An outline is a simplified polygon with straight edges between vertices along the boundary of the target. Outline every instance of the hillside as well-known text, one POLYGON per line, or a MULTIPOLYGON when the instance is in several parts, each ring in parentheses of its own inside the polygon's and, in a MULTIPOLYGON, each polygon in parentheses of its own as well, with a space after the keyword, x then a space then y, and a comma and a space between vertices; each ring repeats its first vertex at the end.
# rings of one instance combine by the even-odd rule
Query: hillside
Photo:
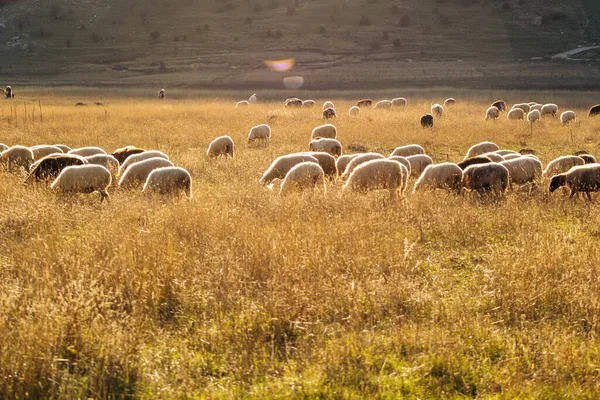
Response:
POLYGON ((0 74, 12 82, 35 84, 85 84, 160 85, 221 88, 267 86, 277 88, 285 75, 303 75, 308 88, 339 88, 440 85, 536 87, 600 87, 597 51, 579 60, 552 60, 551 56, 578 47, 600 43, 600 4, 594 0, 504 0, 303 0, 133 0, 125 2, 116 0, 26 0, 5 2, 0 2, 0 74), (275 73, 264 68, 263 59, 297 58, 296 68, 287 74, 275 73))

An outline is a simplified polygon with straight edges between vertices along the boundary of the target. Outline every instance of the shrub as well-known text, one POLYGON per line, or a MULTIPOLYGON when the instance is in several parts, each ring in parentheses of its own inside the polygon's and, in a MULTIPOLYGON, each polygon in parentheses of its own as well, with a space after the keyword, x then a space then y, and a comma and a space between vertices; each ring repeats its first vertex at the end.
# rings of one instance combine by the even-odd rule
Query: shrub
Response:
POLYGON ((90 38, 93 43, 98 43, 100 40, 100 36, 96 33, 92 33, 91 35, 90 33, 90 38))
POLYGON ((286 15, 291 16, 295 15, 296 11, 296 6, 294 4, 290 4, 289 6, 288 4, 286 11, 286 15))
POLYGON ((503 8, 501 9, 507 11, 511 9, 512 7, 508 2, 504 2, 501 7, 503 8))
POLYGON ((394 48, 400 48, 401 46, 401 40, 399 38, 395 38, 397 39, 394 39, 392 43, 393 43, 394 48))
POLYGON ((386 30, 385 32, 383 32, 382 36, 382 40, 384 41, 388 41, 389 39, 389 34, 386 30))
POLYGON ((400 20, 399 25, 402 27, 407 27, 411 25, 412 23, 411 19, 408 14, 405 14, 400 20))
POLYGON ((369 18, 363 15, 363 16, 360 17, 359 24, 361 26, 366 26, 370 25, 370 21, 369 18))
POLYGON ((326 33, 326 29, 325 25, 321 24, 323 25, 320 25, 319 29, 319 33, 321 34, 325 34, 326 33))
POLYGON ((555 22, 560 22, 568 20, 568 15, 563 12, 557 11, 553 11, 547 13, 542 16, 542 24, 547 24, 555 22))
POLYGON ((267 4, 267 8, 273 10, 279 7, 279 2, 276 0, 270 0, 267 4))
POLYGON ((52 19, 60 19, 61 17, 62 11, 62 7, 57 3, 52 3, 50 7, 49 14, 52 19))
POLYGON ((244 25, 251 25, 253 21, 253 19, 249 16, 245 18, 244 25))
POLYGON ((164 62, 161 61, 159 64, 159 69, 158 67, 159 72, 163 73, 167 71, 167 68, 164 62))
POLYGON ((71 48, 72 44, 70 39, 67 39, 65 42, 65 47, 67 48, 71 48))
POLYGON ((253 11, 257 13, 263 11, 263 7, 262 7, 261 3, 256 3, 253 7, 253 11))
POLYGON ((160 36, 160 32, 156 31, 152 31, 150 34, 150 38, 155 42, 159 39, 160 36))
POLYGON ((392 14, 396 14, 399 13, 400 9, 398 5, 394 4, 393 6, 392 4, 390 11, 392 14))

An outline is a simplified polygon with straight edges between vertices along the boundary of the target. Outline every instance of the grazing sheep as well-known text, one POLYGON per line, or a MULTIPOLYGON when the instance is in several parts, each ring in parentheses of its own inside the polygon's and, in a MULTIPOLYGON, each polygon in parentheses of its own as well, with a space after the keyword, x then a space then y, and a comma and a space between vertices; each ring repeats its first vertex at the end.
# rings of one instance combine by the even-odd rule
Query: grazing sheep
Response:
POLYGON ((444 107, 451 106, 455 105, 456 104, 456 100, 453 98, 449 98, 445 100, 443 105, 444 107))
POLYGON ((209 145, 206 153, 208 157, 212 158, 216 158, 220 156, 229 157, 234 157, 234 143, 231 137, 227 136, 221 136, 214 139, 209 145))
POLYGON ((358 116, 360 112, 360 108, 356 106, 353 106, 349 109, 348 114, 351 118, 352 117, 358 116))
POLYGON ((474 145, 469 149, 464 159, 472 158, 472 157, 499 150, 499 146, 495 143, 485 141, 487 142, 482 142, 474 145))
POLYGON ((0 143, 0 152, 2 152, 8 149, 10 147, 2 143, 0 143))
POLYGON ((588 154, 582 154, 578 156, 583 159, 586 165, 587 164, 597 163, 597 162, 596 158, 592 155, 588 154))
POLYGON ((134 147, 136 146, 125 146, 127 147, 120 148, 116 150, 112 153, 112 156, 116 158, 121 165, 129 156, 142 153, 146 151, 145 149, 134 147))
POLYGON ((572 168, 576 166, 580 166, 585 164, 585 162, 580 156, 574 156, 568 155, 566 156, 562 156, 555 159, 548 163, 545 170, 543 172, 543 177, 549 177, 563 173, 567 172, 572 168))
POLYGON ((410 176, 411 172, 411 166, 410 161, 406 158, 402 156, 389 156, 388 159, 391 160, 399 162, 407 168, 407 176, 410 176))
POLYGON ((487 163, 485 164, 477 164, 469 166, 463 172, 463 176, 461 184, 464 189, 471 191, 475 191, 482 195, 486 193, 503 196, 507 189, 509 182, 510 173, 506 167, 498 163, 487 163))
POLYGON ((589 201, 592 201, 591 192, 595 192, 600 190, 600 164, 590 164, 582 166, 576 166, 572 168, 567 172, 552 177, 549 189, 550 193, 565 185, 571 190, 570 197, 572 197, 579 192, 585 193, 589 201))
POLYGON ((529 104, 525 103, 514 104, 511 110, 517 109, 521 109, 525 114, 529 112, 530 111, 530 107, 529 104))
POLYGON ((433 116, 430 114, 426 114, 422 116, 420 120, 420 123, 423 128, 433 128, 433 116))
POLYGON ((305 108, 311 108, 315 106, 315 101, 313 100, 305 100, 304 102, 303 100, 302 107, 305 108))
POLYGON ((525 116, 525 112, 523 109, 519 108, 512 108, 507 115, 507 119, 512 120, 524 120, 525 116))
MULTIPOLYGON (((469 158, 468 158, 457 164, 461 170, 463 170, 467 168, 467 167, 471 165, 482 164, 488 163, 495 162, 491 157, 484 155, 478 155, 480 156, 476 156, 469 158)), ((503 159, 500 161, 504 161, 504 160, 501 156, 497 156, 503 159)), ((492 153, 485 153, 488 154, 494 154, 492 153)))
POLYGON ((392 99, 392 107, 406 107, 407 105, 407 99, 403 97, 400 97, 392 99))
POLYGON ((250 129, 247 140, 249 145, 255 141, 259 141, 263 142, 268 146, 271 135, 271 129, 269 125, 265 124, 261 124, 253 127, 250 129))
POLYGON ((6 86, 6 89, 4 91, 5 96, 7 99, 11 99, 15 97, 15 95, 11 87, 12 86, 6 86))
POLYGON ((279 195, 284 196, 296 191, 303 191, 309 189, 313 190, 320 185, 325 193, 325 177, 324 172, 320 165, 313 162, 302 162, 292 167, 286 175, 281 185, 279 195))
POLYGON ((382 100, 378 102, 372 107, 375 109, 390 109, 392 106, 392 101, 388 100, 382 100))
POLYGON ((536 158, 525 156, 514 159, 504 161, 499 163, 508 169, 510 176, 510 183, 520 185, 532 182, 534 182, 540 178, 542 174, 542 163, 536 158))
POLYGON ((70 147, 62 144, 54 144, 53 146, 58 148, 62 150, 63 153, 67 153, 72 150, 70 147))
POLYGON ((522 156, 522 155, 518 153, 510 153, 512 154, 507 154, 503 156, 504 160, 511 160, 519 158, 523 157, 522 156))
POLYGON ((588 115, 588 119, 589 117, 593 117, 599 115, 600 115, 600 104, 599 104, 592 106, 589 110, 588 115))
POLYGON ((493 105, 490 106, 497 108, 500 112, 506 111, 507 107, 507 103, 503 100, 498 100, 491 104, 493 105))
POLYGON ((99 192, 101 196, 101 203, 105 199, 110 199, 106 189, 112 184, 112 177, 110 171, 104 167, 99 165, 75 165, 64 168, 60 174, 51 185, 51 189, 64 193, 88 193, 99 192))
POLYGON ((319 139, 314 139, 309 142, 309 151, 321 152, 325 152, 330 154, 334 156, 341 156, 342 152, 342 146, 340 142, 334 139, 326 138, 319 139))
POLYGON ((499 118, 499 114, 500 112, 498 108, 491 106, 493 107, 489 107, 486 112, 485 120, 489 120, 491 119, 495 120, 499 118))
POLYGON ((36 162, 31 167, 31 171, 25 181, 26 184, 30 184, 34 182, 38 182, 46 180, 55 180, 65 167, 76 165, 84 165, 88 162, 83 158, 79 156, 66 154, 53 154, 43 158, 36 162))
POLYGON ((249 103, 257 103, 257 98, 256 94, 254 94, 250 96, 248 100, 249 103))
POLYGON ((334 103, 330 101, 325 101, 322 107, 322 110, 326 110, 326 109, 330 108, 334 109, 334 103))
POLYGON ((334 108, 328 108, 323 111, 322 116, 323 119, 328 119, 335 118, 336 116, 336 112, 334 108))
POLYGON ((446 162, 444 163, 428 165, 424 170, 417 181, 414 186, 413 193, 422 190, 448 189, 452 191, 460 192, 463 170, 456 164, 446 162))
POLYGON ((161 100, 165 99, 165 91, 166 90, 162 89, 158 92, 158 98, 161 100))
POLYGON ((541 104, 530 104, 530 111, 537 110, 541 112, 542 110, 543 105, 541 104))
POLYGON ((151 151, 146 151, 142 153, 134 154, 128 157, 121 165, 119 169, 119 173, 120 175, 124 173, 130 165, 134 163, 149 159, 158 157, 159 158, 169 159, 168 155, 160 151, 156 150, 149 150, 151 151))
POLYGON ((336 164, 336 160, 331 154, 324 152, 307 152, 302 154, 307 154, 316 158, 326 177, 330 179, 336 179, 338 172, 336 164))
POLYGON ((339 157, 338 158, 336 162, 336 166, 339 176, 343 175, 346 170, 347 166, 350 162, 353 159, 359 156, 361 154, 352 154, 348 155, 343 155, 339 157))
POLYGON ((336 139, 337 134, 337 130, 335 126, 331 124, 324 124, 313 129, 312 132, 311 139, 324 138, 336 139))
POLYGON ((356 106, 360 108, 365 107, 372 107, 373 103, 373 100, 369 99, 364 99, 357 102, 356 106))
POLYGON ((426 167, 433 164, 433 160, 428 155, 422 154, 418 154, 410 156, 406 157, 409 162, 411 166, 410 170, 412 171, 410 176, 419 177, 426 167))
POLYGON ((352 192, 365 193, 372 190, 385 189, 389 190, 390 196, 393 199, 400 196, 398 192, 403 189, 403 183, 406 177, 404 171, 405 167, 399 162, 385 159, 375 159, 362 164, 353 170, 343 188, 343 195, 352 192))
POLYGON ((296 165, 303 162, 312 162, 318 165, 319 161, 313 156, 306 153, 297 153, 277 157, 271 164, 259 180, 259 183, 266 185, 270 184, 274 179, 283 179, 292 168, 296 165))
POLYGON ((120 163, 116 158, 111 155, 105 154, 98 154, 91 156, 85 157, 84 160, 89 164, 95 165, 99 165, 103 166, 109 170, 113 176, 117 175, 120 167, 120 163))
POLYGON ((184 193, 188 199, 192 199, 192 179, 190 173, 183 168, 171 166, 157 168, 152 170, 145 181, 142 191, 144 193, 156 193, 164 195, 169 195, 181 193, 184 193))
POLYGON ((240 101, 235 104, 235 108, 240 108, 249 106, 250 103, 248 101, 244 100, 242 101, 240 101))
POLYGON ((378 159, 385 159, 385 157, 378 153, 363 153, 365 154, 360 154, 351 160, 346 167, 344 172, 341 176, 342 180, 347 180, 354 170, 356 168, 360 165, 367 162, 378 159))
POLYGON ((564 125, 568 124, 576 120, 576 116, 575 112, 571 111, 564 111, 560 116, 561 123, 564 125))
POLYGON ((2 163, 7 165, 8 170, 11 171, 16 170, 22 167, 29 172, 30 168, 34 161, 34 156, 32 151, 28 148, 20 145, 16 145, 0 153, 0 159, 2 163))
POLYGON ((45 145, 39 145, 30 147, 30 148, 34 156, 34 162, 39 160, 51 154, 60 154, 64 153, 61 149, 55 146, 45 145))
POLYGON ((555 104, 550 103, 548 104, 544 104, 541 109, 540 111, 542 116, 550 115, 555 118, 558 112, 558 106, 555 104))
POLYGON ((541 119, 541 115, 540 111, 536 110, 531 110, 527 115, 527 121, 531 123, 532 124, 537 121, 541 119))
POLYGON ((434 104, 431 108, 431 114, 437 116, 437 117, 441 117, 443 114, 443 106, 439 104, 434 104))
POLYGON ((418 154, 425 154, 425 152, 424 148, 419 145, 415 144, 410 144, 412 145, 401 146, 394 149, 390 156, 397 156, 406 157, 418 154))
POLYGON ((78 155, 82 157, 85 157, 97 154, 106 154, 106 152, 102 149, 98 147, 97 147, 89 146, 91 147, 86 147, 73 149, 68 152, 68 154, 78 155))
POLYGON ((494 151, 492 151, 496 154, 503 156, 503 157, 510 154, 519 154, 518 152, 508 149, 498 149, 494 151))
POLYGON ((290 98, 286 100, 284 106, 286 108, 298 108, 302 107, 303 103, 304 102, 300 99, 296 98, 290 98))
POLYGON ((493 152, 490 152, 482 154, 480 156, 489 158, 493 162, 500 162, 505 160, 503 156, 499 154, 493 152))
POLYGON ((129 189, 142 186, 152 171, 158 168, 167 167, 172 167, 173 163, 165 158, 157 157, 146 159, 141 161, 135 162, 128 166, 124 173, 122 175, 118 184, 120 189, 129 189))

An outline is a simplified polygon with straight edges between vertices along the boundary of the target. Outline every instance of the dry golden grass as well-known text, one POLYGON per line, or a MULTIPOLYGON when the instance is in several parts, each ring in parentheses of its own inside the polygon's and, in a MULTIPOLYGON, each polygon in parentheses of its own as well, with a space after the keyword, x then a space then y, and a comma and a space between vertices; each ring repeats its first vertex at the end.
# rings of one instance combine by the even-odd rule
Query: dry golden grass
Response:
MULTIPOLYGON (((111 204, 100 204, 96 194, 61 200, 44 188, 23 187, 22 177, 0 172, 0 398, 80 397, 207 398, 326 398, 593 397, 600 391, 599 374, 600 208, 583 200, 571 201, 562 193, 547 194, 545 182, 532 196, 512 192, 505 201, 489 204, 440 192, 410 195, 401 203, 391 204, 383 192, 340 199, 341 184, 330 185, 326 195, 281 197, 256 183, 275 156, 307 149, 311 129, 321 123, 319 109, 285 111, 279 102, 234 111, 232 100, 194 101, 109 100, 106 107, 73 107, 71 97, 45 98, 43 123, 24 119, 22 101, 18 103, 18 121, 10 120, 9 102, 0 105, 3 124, 0 142, 29 145, 63 143, 71 146, 98 145, 109 151, 130 144, 165 151, 176 164, 190 170, 194 180, 194 200, 170 200, 112 191, 111 204), (220 135, 231 135, 237 146, 234 160, 208 160, 204 153, 209 141, 220 135), (269 148, 248 148, 244 140, 250 126, 270 121, 274 134, 269 148)), ((581 118, 570 131, 551 118, 537 124, 531 137, 526 122, 482 121, 488 102, 461 100, 430 131, 421 129, 417 120, 432 102, 424 96, 412 98, 406 111, 367 111, 354 120, 345 116, 351 102, 333 99, 341 115, 335 122, 343 145, 359 144, 386 154, 399 144, 420 143, 436 161, 459 161, 471 144, 491 139, 505 149, 535 148, 543 162, 583 148, 598 156, 600 120, 581 118)), ((566 107, 575 94, 553 94, 566 107)), ((531 93, 521 93, 522 101, 530 101, 531 93)))

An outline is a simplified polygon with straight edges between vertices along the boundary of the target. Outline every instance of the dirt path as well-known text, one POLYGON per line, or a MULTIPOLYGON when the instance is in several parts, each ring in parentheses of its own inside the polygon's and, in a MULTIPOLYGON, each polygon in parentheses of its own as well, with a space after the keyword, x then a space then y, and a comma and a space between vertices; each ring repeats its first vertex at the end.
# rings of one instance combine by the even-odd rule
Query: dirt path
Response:
POLYGON ((600 49, 600 46, 589 46, 587 47, 582 47, 574 49, 561 53, 552 56, 553 59, 557 59, 576 60, 571 58, 571 56, 590 50, 599 49, 600 49))

